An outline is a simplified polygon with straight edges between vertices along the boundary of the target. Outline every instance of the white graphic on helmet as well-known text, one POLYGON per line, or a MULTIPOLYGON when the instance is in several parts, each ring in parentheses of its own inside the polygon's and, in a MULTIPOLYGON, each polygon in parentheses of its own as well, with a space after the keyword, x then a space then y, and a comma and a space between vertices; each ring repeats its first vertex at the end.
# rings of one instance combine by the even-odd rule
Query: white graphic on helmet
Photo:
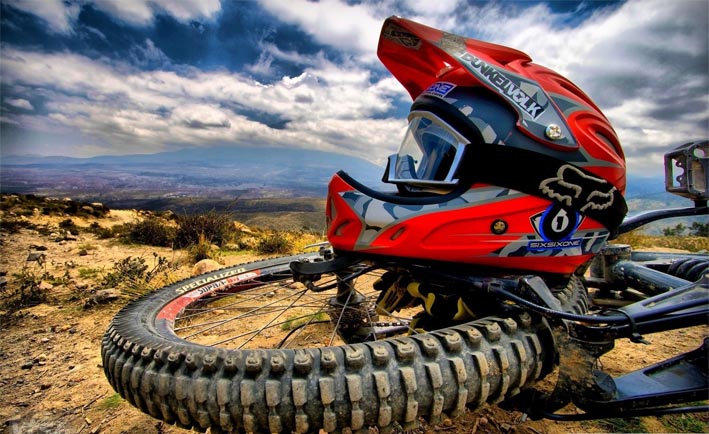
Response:
POLYGON ((524 77, 487 62, 468 52, 462 46, 460 50, 447 52, 457 58, 466 69, 482 83, 509 102, 518 113, 520 117, 519 127, 543 141, 550 142, 545 132, 548 125, 552 124, 559 125, 560 137, 553 141, 554 146, 574 149, 578 148, 578 144, 564 119, 550 100, 549 96, 539 84, 524 77))
POLYGON ((605 244, 610 232, 603 230, 592 230, 590 231, 578 231, 575 238, 567 241, 541 241, 530 235, 522 237, 515 241, 509 243, 492 256, 505 257, 551 257, 574 256, 598 253, 605 244))
POLYGON ((463 207, 468 207, 475 204, 491 203, 500 200, 506 200, 510 198, 518 197, 520 193, 503 188, 491 187, 485 188, 473 189, 451 200, 435 204, 421 205, 401 205, 384 202, 354 191, 340 193, 342 197, 354 212, 358 214, 363 224, 363 228, 357 241, 355 248, 368 248, 379 235, 388 228, 408 218, 419 216, 430 213, 456 209, 463 207))
POLYGON ((580 225, 584 218, 577 212, 558 203, 554 203, 546 209, 546 210, 531 217, 530 220, 536 232, 544 241, 556 241, 569 239, 580 225))
POLYGON ((616 188, 603 179, 594 177, 586 174, 574 166, 568 165, 564 165, 559 168, 556 177, 547 179, 541 182, 539 186, 540 190, 551 199, 555 199, 568 206, 571 207, 574 201, 580 200, 585 204, 580 207, 580 212, 584 212, 589 209, 600 210, 609 208, 613 203, 616 188), (589 185, 593 185, 593 190, 588 191, 589 185))
MULTIPOLYGON (((522 88, 526 84, 521 81, 516 83, 507 75, 495 68, 491 65, 471 54, 466 52, 460 56, 461 60, 467 61, 470 66, 472 71, 479 77, 499 90, 500 94, 520 108, 533 119, 537 119, 546 109, 522 88)), ((529 91, 536 91, 528 83, 529 91)))

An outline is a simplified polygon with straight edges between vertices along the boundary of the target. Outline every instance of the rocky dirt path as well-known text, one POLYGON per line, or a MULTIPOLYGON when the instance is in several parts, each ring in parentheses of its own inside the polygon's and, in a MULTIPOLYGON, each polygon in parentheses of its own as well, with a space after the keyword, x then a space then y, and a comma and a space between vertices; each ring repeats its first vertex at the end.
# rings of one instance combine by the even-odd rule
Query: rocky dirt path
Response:
MULTIPOLYGON (((7 433, 53 433, 57 434, 104 433, 110 434, 129 433, 185 433, 189 431, 162 423, 138 411, 115 394, 104 377, 100 355, 100 340, 113 316, 126 301, 122 300, 85 307, 93 295, 95 272, 109 270, 118 261, 130 256, 149 259, 161 256, 182 266, 172 271, 171 278, 177 279, 189 275, 191 265, 186 263, 181 252, 145 246, 129 246, 109 240, 100 240, 91 234, 81 234, 70 239, 52 239, 35 231, 23 229, 17 234, 0 233, 0 270, 9 281, 4 291, 12 290, 14 275, 24 270, 36 273, 48 273, 56 278, 54 283, 45 282, 49 297, 46 302, 16 311, 11 317, 6 315, 0 325, 0 428, 7 433), (36 250, 43 247, 44 263, 26 262, 29 253, 36 250)), ((416 432, 477 433, 525 433, 610 432, 615 429, 596 424, 582 423, 558 423, 550 421, 525 421, 521 414, 503 411, 493 406, 455 421, 446 420, 436 427, 424 426, 416 432)), ((707 333, 706 326, 651 338, 654 345, 647 347, 621 341, 613 355, 604 357, 603 366, 613 373, 632 365, 651 362, 665 358, 666 354, 694 348, 707 333)), ((644 426, 653 433, 674 431, 652 418, 644 418, 644 426)), ((251 261, 253 256, 231 256, 223 258, 228 265, 251 261)), ((116 216, 116 221, 123 221, 127 216, 116 216)))

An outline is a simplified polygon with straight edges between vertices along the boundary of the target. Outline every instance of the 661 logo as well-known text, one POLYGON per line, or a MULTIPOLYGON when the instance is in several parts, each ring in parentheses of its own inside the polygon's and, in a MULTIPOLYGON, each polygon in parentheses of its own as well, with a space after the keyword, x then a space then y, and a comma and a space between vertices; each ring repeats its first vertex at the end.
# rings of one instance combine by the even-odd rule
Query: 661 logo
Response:
POLYGON ((554 203, 544 211, 531 217, 530 220, 537 234, 542 240, 538 241, 533 241, 529 243, 529 249, 536 249, 565 248, 578 247, 581 245, 581 239, 575 239, 571 237, 576 231, 583 220, 583 216, 569 207, 566 207, 558 203, 554 203))

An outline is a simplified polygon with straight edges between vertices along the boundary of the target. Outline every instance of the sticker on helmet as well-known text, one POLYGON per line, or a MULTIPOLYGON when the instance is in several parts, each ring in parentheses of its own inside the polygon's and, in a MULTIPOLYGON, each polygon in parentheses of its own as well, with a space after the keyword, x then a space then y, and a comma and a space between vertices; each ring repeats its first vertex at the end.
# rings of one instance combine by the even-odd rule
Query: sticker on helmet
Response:
POLYGON ((529 219, 536 232, 543 240, 533 240, 528 243, 528 248, 532 250, 555 248, 564 248, 577 247, 581 246, 582 238, 571 238, 583 220, 583 217, 577 212, 558 203, 554 203, 543 212, 536 214, 529 219))
POLYGON ((383 37, 410 49, 419 49, 421 45, 421 41, 418 37, 399 26, 392 23, 389 23, 383 31, 383 37))
POLYGON ((471 54, 466 52, 460 56, 460 59, 466 62, 472 72, 479 78, 498 89, 500 94, 518 107, 525 113, 535 120, 540 117, 546 109, 530 95, 522 89, 524 86, 531 87, 537 87, 520 79, 516 79, 510 75, 506 74, 484 61, 471 54))
POLYGON ((574 233, 583 219, 583 217, 578 213, 557 203, 554 203, 542 213, 538 220, 539 224, 537 230, 544 240, 552 240, 556 241, 566 239, 574 233))
POLYGON ((452 91, 456 87, 454 84, 446 82, 436 82, 431 85, 425 90, 421 93, 434 96, 442 98, 452 91))
POLYGON ((547 197, 554 199, 568 206, 577 206, 580 212, 585 212, 590 209, 593 210, 603 210, 609 208, 613 204, 614 198, 615 187, 602 178, 597 178, 586 174, 576 167, 567 164, 561 166, 557 172, 557 176, 544 180, 540 183, 539 188, 547 197))

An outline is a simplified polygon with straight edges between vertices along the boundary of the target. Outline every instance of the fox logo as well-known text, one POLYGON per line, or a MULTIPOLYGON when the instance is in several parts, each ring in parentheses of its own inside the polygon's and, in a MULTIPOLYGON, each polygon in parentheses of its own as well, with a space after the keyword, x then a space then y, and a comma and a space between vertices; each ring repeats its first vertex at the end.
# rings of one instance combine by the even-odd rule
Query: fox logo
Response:
POLYGON ((568 165, 564 165, 559 168, 556 177, 547 179, 541 182, 539 186, 540 190, 551 199, 555 199, 571 208, 573 202, 581 206, 579 212, 585 212, 590 209, 597 210, 603 210, 609 208, 613 203, 616 188, 603 179, 594 177, 586 174, 574 166, 568 165))

